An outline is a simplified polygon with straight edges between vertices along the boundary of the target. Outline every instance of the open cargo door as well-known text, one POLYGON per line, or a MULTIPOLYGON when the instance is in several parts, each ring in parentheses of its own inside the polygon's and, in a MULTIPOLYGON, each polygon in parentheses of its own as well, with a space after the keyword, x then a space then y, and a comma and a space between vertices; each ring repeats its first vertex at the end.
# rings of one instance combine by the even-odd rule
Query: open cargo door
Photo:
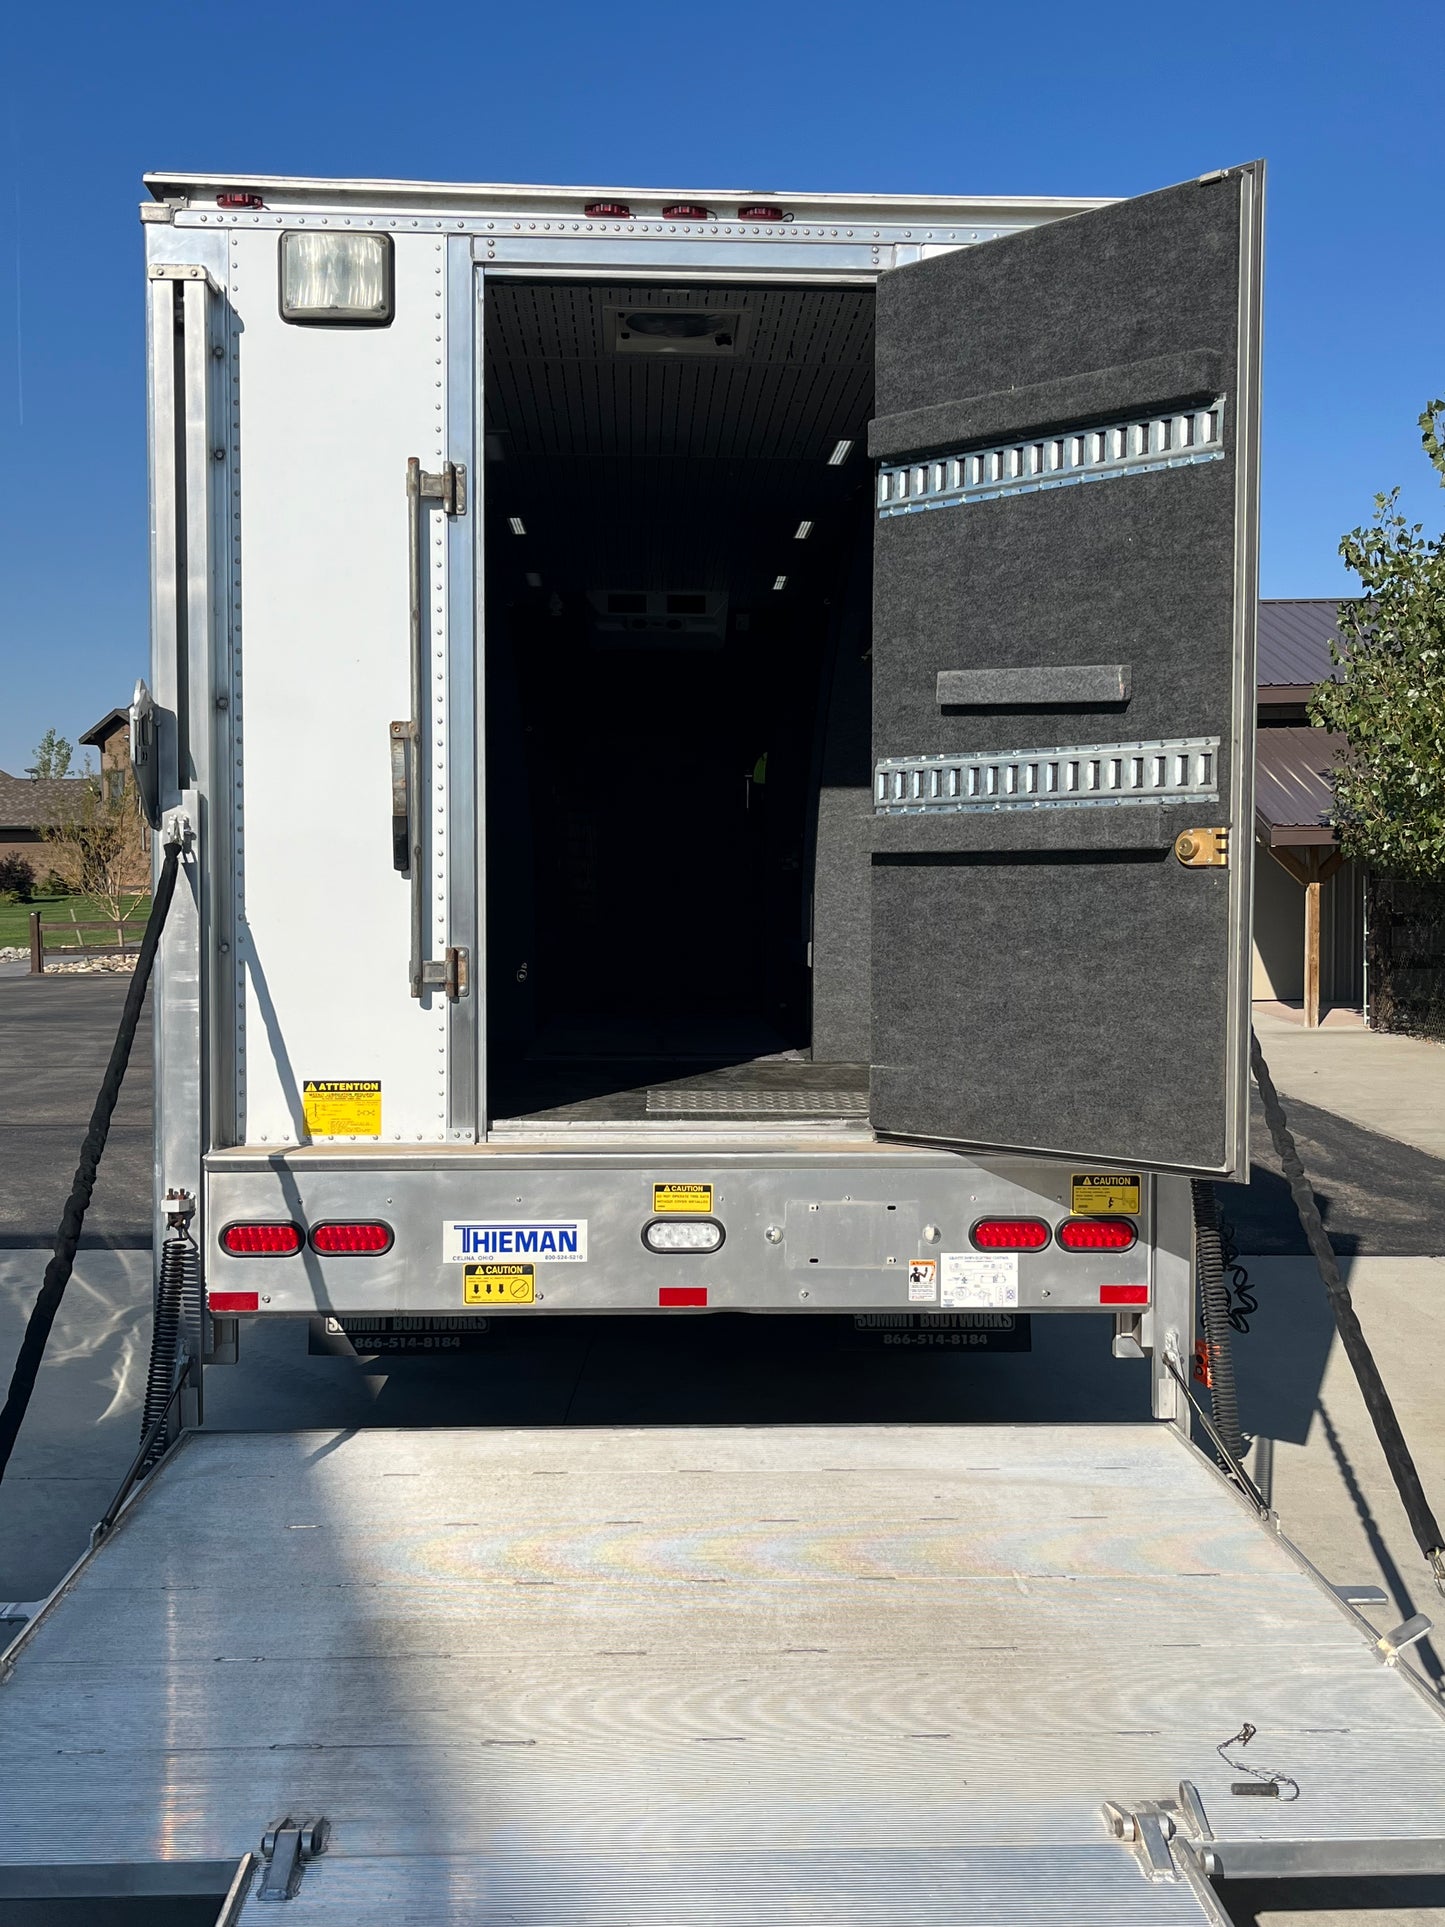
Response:
POLYGON ((1246 1167, 1257 441, 1259 250, 1263 168, 1255 164, 882 274, 877 303, 878 410, 869 450, 881 463, 875 543, 872 1121, 878 1132, 990 1150, 1034 1151, 1218 1175, 1246 1167))

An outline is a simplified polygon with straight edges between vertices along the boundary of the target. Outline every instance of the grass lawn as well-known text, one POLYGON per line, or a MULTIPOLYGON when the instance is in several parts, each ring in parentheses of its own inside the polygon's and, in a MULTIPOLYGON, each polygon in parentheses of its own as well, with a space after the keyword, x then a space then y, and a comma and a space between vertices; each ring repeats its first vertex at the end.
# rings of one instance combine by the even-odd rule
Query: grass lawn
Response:
MULTIPOLYGON (((47 948, 67 942, 63 927, 74 919, 82 921, 109 917, 109 911, 103 901, 65 894, 53 896, 38 892, 31 901, 12 904, 0 903, 0 946, 29 945, 30 917, 35 910, 41 912, 46 932, 47 948)), ((146 897, 124 921, 126 937, 133 942, 144 928, 150 901, 146 897)), ((77 932, 75 937, 87 947, 99 947, 107 941, 107 933, 101 929, 77 932)), ((123 907, 132 900, 126 897, 123 907)))

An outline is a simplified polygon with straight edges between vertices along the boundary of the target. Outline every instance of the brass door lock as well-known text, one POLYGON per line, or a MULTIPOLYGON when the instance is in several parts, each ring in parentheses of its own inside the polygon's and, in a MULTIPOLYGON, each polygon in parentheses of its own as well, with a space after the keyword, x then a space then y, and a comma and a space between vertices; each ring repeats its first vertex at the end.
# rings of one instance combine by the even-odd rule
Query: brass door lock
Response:
POLYGON ((1227 827, 1187 829, 1176 837, 1173 847, 1176 858, 1187 867, 1227 867, 1229 852, 1229 831, 1227 827))

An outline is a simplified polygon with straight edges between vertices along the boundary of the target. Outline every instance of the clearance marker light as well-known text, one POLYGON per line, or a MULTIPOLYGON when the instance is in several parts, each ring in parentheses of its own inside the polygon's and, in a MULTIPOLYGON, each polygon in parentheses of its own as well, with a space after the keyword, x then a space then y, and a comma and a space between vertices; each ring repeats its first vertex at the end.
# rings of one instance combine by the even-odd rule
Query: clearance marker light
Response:
POLYGON ((310 1233, 310 1244, 315 1252, 332 1255, 375 1255, 389 1250, 394 1240, 391 1226, 377 1221, 320 1223, 310 1233))
POLYGON ((598 201, 584 204, 584 216, 589 219, 631 219, 630 205, 620 202, 598 201))
POLYGON ((1137 1228, 1130 1219, 1119 1217, 1102 1217, 1095 1219, 1072 1218, 1059 1225, 1056 1234, 1059 1246, 1072 1252, 1123 1251, 1132 1248, 1137 1240, 1137 1228))
POLYGON ((748 222, 784 222, 789 218, 782 208, 769 204, 748 204, 738 208, 737 220, 748 222))
POLYGON ((706 221, 711 218, 710 211, 704 206, 696 204, 673 204, 662 207, 662 219, 670 221, 706 221))
POLYGON ((978 1221, 971 1230, 971 1241, 977 1249, 989 1251, 1028 1251, 1041 1249, 1049 1243, 1049 1227, 1041 1220, 1029 1218, 986 1218, 978 1221))
POLYGON ((293 1222, 237 1222, 225 1226, 219 1234, 221 1249, 232 1256, 293 1255, 303 1249, 303 1232, 293 1222))

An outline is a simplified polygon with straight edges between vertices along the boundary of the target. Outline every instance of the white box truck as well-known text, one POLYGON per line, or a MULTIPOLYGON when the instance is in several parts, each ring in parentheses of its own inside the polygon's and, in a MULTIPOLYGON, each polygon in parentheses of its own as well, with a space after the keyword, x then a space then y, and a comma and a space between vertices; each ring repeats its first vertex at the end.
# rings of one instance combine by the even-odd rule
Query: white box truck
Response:
POLYGON ((179 1440, 12 1650, 4 1689, 0 1899, 191 1896, 229 1923, 287 1898, 297 1921, 848 1923, 1223 1920, 1212 1878, 1445 1869, 1445 1746, 1439 1716, 1369 1629, 1190 1441, 1185 1374, 1194 1325, 1190 1180, 1245 1174, 1262 168, 1252 164, 1123 203, 510 187, 157 175, 146 182, 154 660, 134 721, 150 813, 181 866, 156 973, 158 1246, 186 1244, 190 1284, 163 1308, 185 1361, 179 1440), (230 1435, 205 1429, 201 1370, 231 1356, 249 1321, 681 1316, 722 1310, 931 1321, 941 1331, 1080 1309, 1113 1320, 1116 1353, 1150 1358, 1154 1421, 1093 1427, 809 1427, 230 1435))

